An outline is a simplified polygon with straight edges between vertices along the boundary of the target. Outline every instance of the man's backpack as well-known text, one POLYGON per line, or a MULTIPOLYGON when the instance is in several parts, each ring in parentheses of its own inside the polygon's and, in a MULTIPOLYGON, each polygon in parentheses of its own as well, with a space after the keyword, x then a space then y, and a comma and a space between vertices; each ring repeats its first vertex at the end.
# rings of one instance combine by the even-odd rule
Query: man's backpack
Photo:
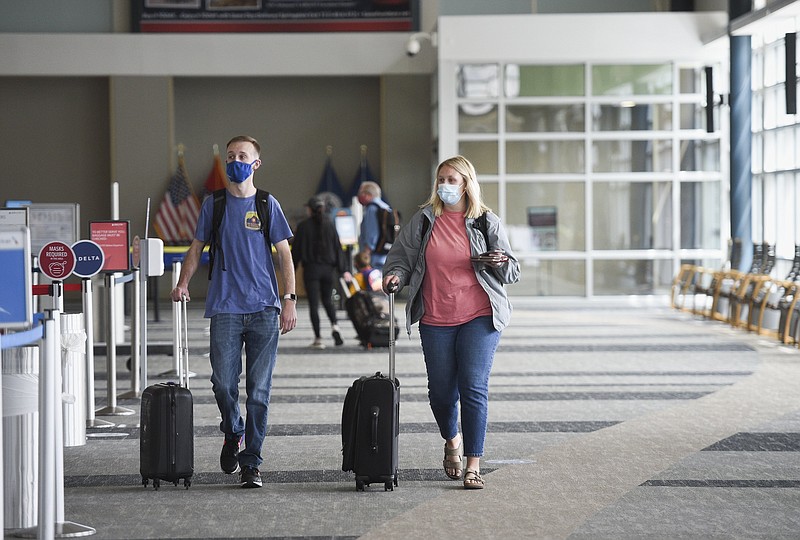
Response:
MULTIPOLYGON (((212 226, 211 232, 207 244, 209 247, 209 267, 208 278, 210 281, 215 261, 219 259, 223 272, 225 269, 224 254, 218 232, 225 212, 227 191, 226 189, 220 189, 213 192, 213 203, 212 226)), ((269 233, 270 217, 268 200, 269 198, 269 193, 257 188, 256 197, 256 207, 257 213, 260 223, 260 230, 264 237, 267 248, 267 253, 271 253, 271 246, 269 233)))
POLYGON ((387 209, 377 205, 378 211, 377 215, 379 227, 379 236, 373 253, 383 255, 388 253, 396 239, 399 233, 401 226, 401 220, 400 213, 396 210, 391 208, 387 209))

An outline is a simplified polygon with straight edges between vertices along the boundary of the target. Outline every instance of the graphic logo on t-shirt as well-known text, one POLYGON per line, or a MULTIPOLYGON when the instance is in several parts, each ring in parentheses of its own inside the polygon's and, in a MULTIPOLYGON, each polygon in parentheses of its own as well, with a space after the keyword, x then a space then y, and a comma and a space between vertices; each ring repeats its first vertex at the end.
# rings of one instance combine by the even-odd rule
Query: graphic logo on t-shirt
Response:
POLYGON ((258 215, 256 211, 248 211, 245 216, 245 225, 247 229, 252 230, 260 230, 261 224, 258 215))

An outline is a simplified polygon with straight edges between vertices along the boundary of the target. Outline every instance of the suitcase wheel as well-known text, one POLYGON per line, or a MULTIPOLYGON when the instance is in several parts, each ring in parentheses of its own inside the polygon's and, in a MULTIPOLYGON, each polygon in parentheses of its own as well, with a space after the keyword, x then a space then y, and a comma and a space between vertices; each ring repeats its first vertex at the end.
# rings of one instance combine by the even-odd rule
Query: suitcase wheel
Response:
POLYGON ((361 480, 356 480, 356 490, 359 491, 364 491, 365 487, 365 483, 361 480))
POLYGON ((142 479, 142 483, 145 489, 146 487, 147 489, 149 482, 148 478, 143 476, 142 479))
POLYGON ((386 481, 384 485, 385 491, 393 491, 393 489, 394 487, 392 482, 390 481, 387 482, 386 481))
POLYGON ((191 485, 191 481, 189 478, 185 478, 184 481, 184 485, 185 489, 189 489, 190 485, 191 485))
POLYGON ((156 479, 153 480, 153 485, 155 490, 158 490, 160 487, 160 480, 156 478, 156 479))

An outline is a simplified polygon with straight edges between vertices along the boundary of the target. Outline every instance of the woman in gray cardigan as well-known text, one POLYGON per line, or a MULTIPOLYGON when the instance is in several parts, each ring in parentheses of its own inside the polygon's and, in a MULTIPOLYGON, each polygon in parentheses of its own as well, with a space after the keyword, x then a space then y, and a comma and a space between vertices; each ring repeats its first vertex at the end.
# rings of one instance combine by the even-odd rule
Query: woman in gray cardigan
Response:
POLYGON ((483 203, 474 167, 465 157, 456 156, 443 161, 438 167, 430 198, 403 228, 388 255, 384 268, 384 290, 409 286, 406 323, 409 334, 411 325, 418 322, 427 373, 430 405, 442 436, 445 440, 443 465, 446 475, 452 479, 462 479, 465 489, 481 489, 485 485, 480 473, 480 459, 483 455, 488 413, 488 382, 494 356, 502 330, 508 325, 512 308, 503 285, 517 282, 520 274, 519 263, 513 254, 503 224, 483 203), (460 401, 463 436, 458 431, 458 414, 460 401))

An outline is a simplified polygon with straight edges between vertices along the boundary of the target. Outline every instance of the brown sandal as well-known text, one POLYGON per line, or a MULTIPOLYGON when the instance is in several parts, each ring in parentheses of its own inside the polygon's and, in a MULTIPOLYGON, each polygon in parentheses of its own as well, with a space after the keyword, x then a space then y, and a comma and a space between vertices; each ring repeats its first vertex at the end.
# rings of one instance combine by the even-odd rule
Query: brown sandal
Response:
POLYGON ((482 489, 485 487, 485 483, 478 471, 471 469, 465 469, 464 474, 464 489, 482 489))
POLYGON ((443 466, 445 470, 445 473, 450 479, 457 480, 461 479, 462 475, 463 461, 463 439, 457 448, 448 448, 445 442, 443 466), (448 472, 448 469, 453 470, 457 470, 455 474, 448 472))

